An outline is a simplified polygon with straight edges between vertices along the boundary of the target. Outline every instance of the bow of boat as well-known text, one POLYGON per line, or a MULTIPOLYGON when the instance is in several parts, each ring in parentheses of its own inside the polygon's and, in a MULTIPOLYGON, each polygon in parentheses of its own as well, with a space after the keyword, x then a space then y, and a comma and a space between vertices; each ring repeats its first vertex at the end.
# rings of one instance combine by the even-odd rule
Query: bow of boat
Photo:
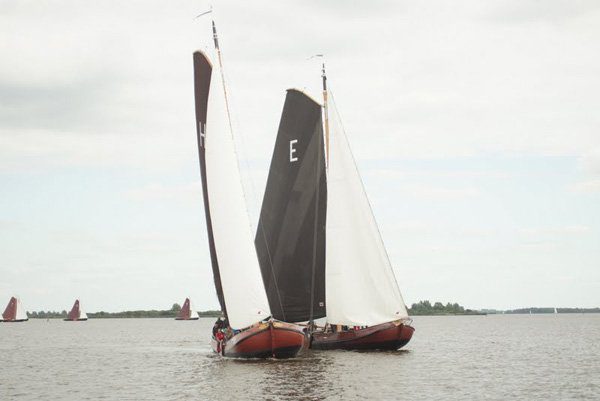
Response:
POLYGON ((256 325, 238 333, 223 341, 219 341, 213 337, 212 342, 212 346, 214 351, 226 357, 245 358, 276 358, 281 359, 294 357, 308 345, 307 341, 307 337, 301 326, 277 321, 271 321, 267 322, 262 322, 256 325))

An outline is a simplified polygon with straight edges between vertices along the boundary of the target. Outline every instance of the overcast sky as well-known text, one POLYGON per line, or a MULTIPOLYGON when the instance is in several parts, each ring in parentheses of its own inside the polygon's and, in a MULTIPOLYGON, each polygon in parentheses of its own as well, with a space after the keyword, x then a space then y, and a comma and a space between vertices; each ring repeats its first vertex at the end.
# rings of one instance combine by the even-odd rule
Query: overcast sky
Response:
MULTIPOLYGON (((232 100, 235 126, 253 225, 257 217, 286 88, 299 87, 311 91, 320 84, 319 60, 306 60, 315 53, 325 53, 329 79, 407 305, 422 299, 457 302, 472 308, 511 308, 533 306, 600 306, 600 5, 597 1, 366 1, 263 1, 213 2, 232 100)), ((86 311, 166 308, 190 295, 200 310, 218 308, 211 273, 200 188, 193 110, 192 51, 211 46, 210 18, 193 19, 211 3, 200 1, 6 1, 0 5, 0 303, 17 293, 28 310, 68 309, 79 296, 86 311)))

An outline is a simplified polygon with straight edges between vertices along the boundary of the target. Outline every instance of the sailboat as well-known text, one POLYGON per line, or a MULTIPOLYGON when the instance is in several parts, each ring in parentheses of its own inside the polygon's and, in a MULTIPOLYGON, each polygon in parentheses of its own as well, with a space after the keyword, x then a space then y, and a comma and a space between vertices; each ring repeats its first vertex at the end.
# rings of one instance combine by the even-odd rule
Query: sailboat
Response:
POLYGON ((76 299, 72 308, 68 314, 64 321, 87 321, 88 319, 87 315, 81 308, 79 299, 76 299))
POLYGON ((211 344, 214 351, 226 357, 255 358, 287 358, 296 356, 306 346, 307 337, 302 327, 273 319, 260 275, 260 271, 249 222, 234 143, 216 28, 213 20, 213 35, 215 50, 212 60, 218 60, 218 65, 214 65, 208 54, 200 50, 193 53, 196 126, 202 187, 207 230, 215 287, 223 316, 213 326, 211 344))
POLYGON ((27 314, 25 310, 22 306, 21 302, 19 298, 13 296, 10 300, 2 315, 2 319, 0 321, 5 322, 23 322, 28 320, 27 314))
POLYGON ((349 145, 337 113, 330 118, 327 80, 324 64, 322 73, 323 105, 299 89, 289 89, 286 95, 261 210, 255 242, 270 305, 275 317, 290 322, 306 322, 312 334, 311 349, 398 349, 409 342, 414 331, 410 320, 349 145), (318 318, 325 318, 325 326, 317 326, 318 318))
POLYGON ((182 307, 175 318, 175 320, 198 320, 199 316, 197 312, 193 307, 190 298, 186 298, 182 307))

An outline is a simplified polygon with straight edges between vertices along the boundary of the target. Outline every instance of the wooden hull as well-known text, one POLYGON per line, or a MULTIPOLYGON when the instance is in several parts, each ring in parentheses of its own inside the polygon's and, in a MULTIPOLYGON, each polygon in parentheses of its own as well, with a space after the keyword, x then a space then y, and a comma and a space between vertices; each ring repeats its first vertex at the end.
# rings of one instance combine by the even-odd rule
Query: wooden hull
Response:
POLYGON ((62 320, 67 321, 85 321, 89 320, 87 318, 81 319, 72 319, 66 318, 62 320))
POLYGON ((276 358, 281 359, 294 357, 304 348, 308 345, 306 335, 300 326, 282 322, 266 322, 250 328, 237 334, 223 342, 219 342, 213 337, 211 343, 213 350, 225 357, 244 358, 276 358))
POLYGON ((181 321, 198 320, 199 320, 199 317, 185 318, 176 317, 175 320, 181 321))
POLYGON ((25 322, 29 320, 30 319, 22 319, 18 320, 0 320, 0 322, 7 323, 12 323, 25 322))
POLYGON ((410 340, 414 332, 414 328, 399 321, 395 321, 373 326, 358 330, 351 330, 335 333, 313 332, 310 347, 317 350, 331 350, 335 349, 354 350, 396 350, 407 344, 410 340))

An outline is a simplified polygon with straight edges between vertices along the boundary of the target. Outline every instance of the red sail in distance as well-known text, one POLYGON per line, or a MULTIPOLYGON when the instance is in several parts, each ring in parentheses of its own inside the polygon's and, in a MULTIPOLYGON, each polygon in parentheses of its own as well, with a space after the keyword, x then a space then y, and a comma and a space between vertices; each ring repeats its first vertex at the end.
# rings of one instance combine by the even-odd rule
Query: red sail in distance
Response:
POLYGON ((8 321, 17 319, 16 318, 17 306, 17 300, 15 297, 11 297, 11 298, 5 310, 2 315, 3 319, 8 321))
POLYGON ((190 306, 190 302, 189 298, 186 298, 184 303, 182 307, 177 316, 178 319, 186 320, 190 318, 191 316, 190 306))
POLYGON ((80 307, 79 300, 76 300, 70 312, 68 313, 67 318, 67 319, 72 320, 76 320, 80 318, 80 307))

